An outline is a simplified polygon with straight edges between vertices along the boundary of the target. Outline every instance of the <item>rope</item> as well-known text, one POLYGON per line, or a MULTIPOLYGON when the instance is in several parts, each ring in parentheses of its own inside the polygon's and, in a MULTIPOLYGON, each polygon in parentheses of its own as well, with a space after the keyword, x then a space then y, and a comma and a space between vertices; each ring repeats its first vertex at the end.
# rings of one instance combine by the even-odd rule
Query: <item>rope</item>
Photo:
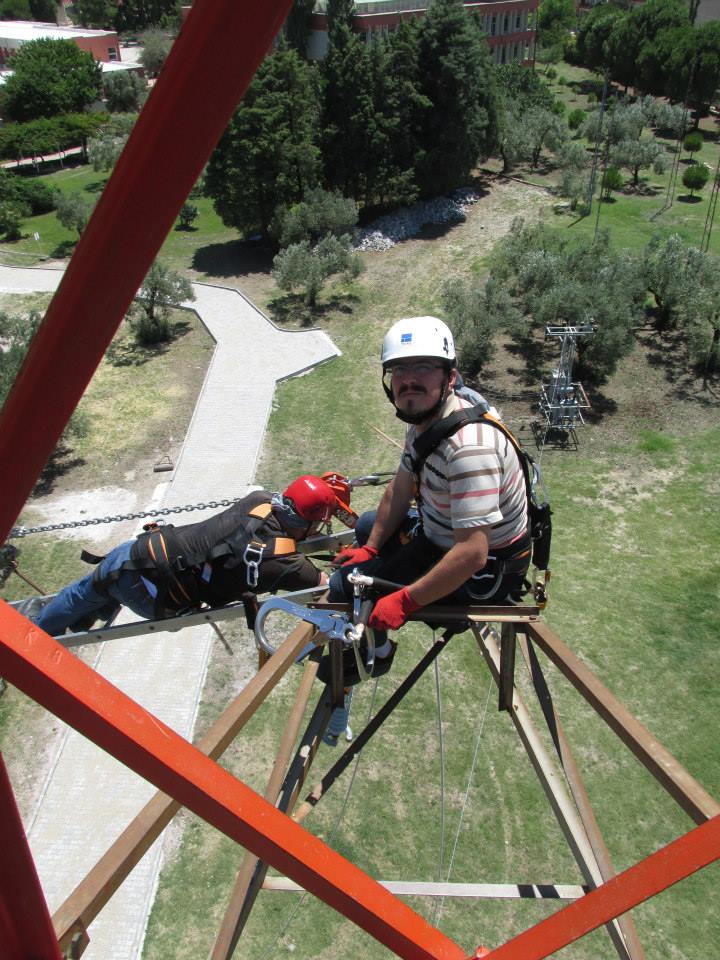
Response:
MULTIPOLYGON (((308 892, 304 891, 284 924, 275 936, 267 952, 264 956, 264 960, 274 960, 277 956, 276 946, 285 935, 308 896, 308 892)), ((327 842, 328 846, 332 845, 345 813, 351 792, 353 788, 360 761, 361 754, 357 754, 354 766, 341 808, 331 829, 327 842)), ((375 679, 366 725, 370 722, 372 717, 379 679, 375 679)))
MULTIPOLYGON (((449 864, 446 882, 450 882, 464 817, 474 776, 474 772, 481 743, 485 720, 486 719, 492 686, 492 679, 490 677, 485 704, 481 717, 476 740, 475 747, 466 789, 449 864)), ((446 897, 441 897, 438 902, 433 923, 435 927, 439 925, 446 897)))
MULTIPOLYGON (((440 841, 439 854, 438 877, 440 881, 443 875, 444 863, 445 817, 445 774, 444 751, 443 723, 439 665, 439 660, 435 659, 434 664, 435 684, 437 711, 439 754, 440 782, 440 841)), ((433 643, 435 640, 435 632, 433 628, 433 643)))

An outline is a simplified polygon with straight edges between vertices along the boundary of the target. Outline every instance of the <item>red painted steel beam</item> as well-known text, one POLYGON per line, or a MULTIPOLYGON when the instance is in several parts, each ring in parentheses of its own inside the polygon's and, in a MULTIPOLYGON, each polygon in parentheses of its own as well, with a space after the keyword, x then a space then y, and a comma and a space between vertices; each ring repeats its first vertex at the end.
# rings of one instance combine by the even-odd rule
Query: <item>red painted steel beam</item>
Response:
POLYGON ((62 960, 45 898, 40 884, 2 755, 0 753, 0 849, 2 853, 2 864, 0 871, 0 954, 4 960, 62 960))
POLYGON ((0 602, 0 675, 153 784, 357 924, 398 956, 415 960, 464 960, 465 952, 363 872, 317 839, 166 726, 4 602, 0 602))
POLYGON ((720 858, 720 814, 672 842, 585 896, 487 954, 487 960, 542 960, 597 928, 720 858))
POLYGON ((24 504, 180 210, 256 70, 285 19, 292 0, 205 0, 194 4, 81 239, 5 405, 0 420, 0 543, 4 540, 24 504))

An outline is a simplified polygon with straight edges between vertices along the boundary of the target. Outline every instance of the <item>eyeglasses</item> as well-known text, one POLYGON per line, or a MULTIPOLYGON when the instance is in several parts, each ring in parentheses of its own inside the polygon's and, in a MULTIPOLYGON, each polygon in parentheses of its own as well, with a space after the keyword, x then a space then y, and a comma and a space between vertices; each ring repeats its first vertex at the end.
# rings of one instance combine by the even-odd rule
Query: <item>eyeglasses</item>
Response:
POLYGON ((424 361, 417 362, 400 363, 392 365, 389 369, 391 376, 399 377, 411 374, 415 374, 422 377, 429 375, 432 371, 444 369, 442 365, 424 361))

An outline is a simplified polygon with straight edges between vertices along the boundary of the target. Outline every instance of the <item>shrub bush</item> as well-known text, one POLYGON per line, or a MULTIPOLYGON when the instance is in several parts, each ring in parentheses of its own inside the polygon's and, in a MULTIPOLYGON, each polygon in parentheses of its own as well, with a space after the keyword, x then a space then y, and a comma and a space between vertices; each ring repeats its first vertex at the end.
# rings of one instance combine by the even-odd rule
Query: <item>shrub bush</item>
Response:
POLYGON ((578 130, 583 124, 587 116, 586 112, 580 108, 575 108, 568 115, 567 120, 569 128, 574 131, 578 130))

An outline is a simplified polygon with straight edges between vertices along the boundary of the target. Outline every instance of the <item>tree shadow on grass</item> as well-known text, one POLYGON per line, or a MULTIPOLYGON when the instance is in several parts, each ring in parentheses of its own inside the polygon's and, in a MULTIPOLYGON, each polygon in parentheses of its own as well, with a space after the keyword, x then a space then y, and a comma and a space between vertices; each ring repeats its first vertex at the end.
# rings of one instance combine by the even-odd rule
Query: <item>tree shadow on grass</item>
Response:
POLYGON ((646 352, 648 365, 662 369, 667 383, 671 386, 673 395, 680 400, 686 400, 708 407, 717 407, 718 399, 713 390, 713 377, 708 391, 702 389, 702 372, 690 360, 688 356, 684 331, 676 329, 658 330, 653 326, 648 326, 636 334, 637 340, 646 352))
POLYGON ((100 194, 104 189, 108 180, 104 180, 98 180, 87 183, 83 188, 84 191, 89 193, 96 194, 100 194))
POLYGON ((191 331, 192 325, 184 319, 171 324, 168 340, 154 344, 138 344, 132 337, 124 337, 119 340, 114 340, 107 349, 105 356, 110 365, 117 368, 128 367, 138 367, 166 353, 173 342, 181 338, 191 331))
POLYGON ((229 242, 209 244, 198 249, 193 255, 192 268, 211 277, 229 277, 240 276, 251 273, 266 273, 271 270, 276 248, 268 244, 254 243, 239 240, 227 241, 229 242))
POLYGON ((78 241, 74 239, 70 240, 65 240, 60 242, 50 253, 51 258, 56 259, 65 259, 70 257, 74 251, 75 248, 78 241))
POLYGON ((52 492, 56 482, 66 474, 76 467, 84 465, 86 462, 83 457, 73 456, 73 449, 62 437, 42 471, 38 480, 32 492, 32 497, 44 496, 52 492))
POLYGON ((590 404, 590 409, 583 411, 583 417, 586 423, 596 425, 600 423, 608 416, 612 416, 617 412, 618 406, 616 401, 605 394, 597 387, 590 387, 586 390, 590 404))
POLYGON ((702 202, 702 196, 682 195, 678 195, 676 199, 680 202, 685 203, 692 204, 696 204, 702 202))
POLYGON ((536 385, 536 388, 547 374, 548 368, 553 362, 557 362, 557 344, 539 340, 531 334, 514 336, 506 346, 507 352, 523 362, 523 366, 518 368, 507 368, 510 373, 527 386, 536 385))
POLYGON ((268 313, 273 322, 280 327, 308 327, 312 326, 333 312, 352 315, 354 304, 359 301, 359 296, 349 293, 332 295, 322 302, 318 303, 312 308, 308 306, 303 295, 299 293, 288 293, 275 298, 268 303, 268 313))

